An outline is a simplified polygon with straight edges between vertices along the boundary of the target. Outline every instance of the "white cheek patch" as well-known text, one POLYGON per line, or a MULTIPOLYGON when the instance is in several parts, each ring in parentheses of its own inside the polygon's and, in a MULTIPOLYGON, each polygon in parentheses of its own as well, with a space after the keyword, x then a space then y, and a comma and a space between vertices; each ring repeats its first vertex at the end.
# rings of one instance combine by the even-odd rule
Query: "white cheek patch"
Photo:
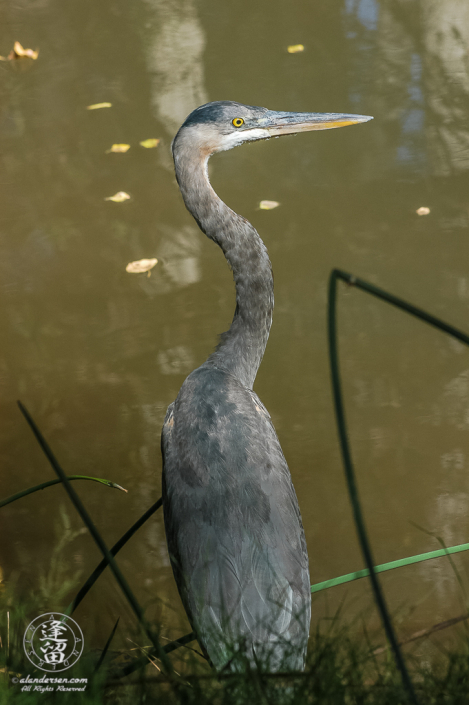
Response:
POLYGON ((245 142, 269 138, 270 135, 267 129, 256 128, 258 129, 251 129, 234 132, 229 135, 223 137, 220 147, 220 151, 228 150, 245 142))

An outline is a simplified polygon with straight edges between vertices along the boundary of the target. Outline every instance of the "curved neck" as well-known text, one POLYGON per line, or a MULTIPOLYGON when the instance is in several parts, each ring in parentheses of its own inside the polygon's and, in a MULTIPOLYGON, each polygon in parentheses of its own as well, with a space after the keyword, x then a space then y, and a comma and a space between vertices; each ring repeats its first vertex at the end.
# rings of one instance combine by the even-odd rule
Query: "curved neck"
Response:
POLYGON ((177 180, 186 206, 204 233, 220 246, 232 270, 236 287, 236 309, 230 329, 221 335, 220 342, 215 351, 207 360, 205 365, 213 365, 227 370, 248 388, 252 387, 266 347, 272 321, 273 299, 273 278, 270 260, 265 246, 254 227, 244 218, 233 211, 216 195, 209 182, 207 164, 210 154, 189 145, 180 133, 173 142, 173 153, 177 180))

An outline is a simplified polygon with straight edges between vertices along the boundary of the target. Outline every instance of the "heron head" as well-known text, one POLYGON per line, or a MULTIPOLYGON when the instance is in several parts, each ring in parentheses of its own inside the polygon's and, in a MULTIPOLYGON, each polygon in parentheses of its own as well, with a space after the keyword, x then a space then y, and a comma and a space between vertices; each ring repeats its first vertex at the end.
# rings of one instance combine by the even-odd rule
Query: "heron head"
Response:
POLYGON ((245 142, 314 130, 321 130, 341 127, 371 120, 371 116, 336 113, 309 113, 272 111, 262 107, 250 106, 231 101, 216 101, 200 106, 188 116, 178 132, 173 142, 173 148, 179 140, 190 141, 192 146, 197 145, 204 155, 209 156, 214 153, 230 149, 245 142))

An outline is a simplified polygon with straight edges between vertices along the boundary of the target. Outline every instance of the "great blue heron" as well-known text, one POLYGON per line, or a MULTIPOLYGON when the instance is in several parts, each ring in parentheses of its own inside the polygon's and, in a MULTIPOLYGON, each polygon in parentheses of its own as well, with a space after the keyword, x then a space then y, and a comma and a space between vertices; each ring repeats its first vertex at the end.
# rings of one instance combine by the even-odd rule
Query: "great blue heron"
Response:
POLYGON ((370 120, 366 115, 278 112, 229 101, 219 101, 200 106, 187 117, 172 143, 176 176, 185 204, 203 232, 220 246, 233 272, 236 289, 236 308, 230 329, 223 334, 216 349, 201 366, 187 377, 174 403, 169 406, 162 431, 164 520, 171 564, 183 604, 204 653, 216 668, 238 668, 231 645, 237 645, 252 665, 267 664, 271 670, 304 668, 311 612, 311 599, 307 549, 299 508, 290 473, 269 414, 252 388, 270 332, 273 307, 273 277, 267 249, 252 224, 224 204, 210 185, 206 163, 211 155, 246 142, 306 131, 340 127, 370 120))

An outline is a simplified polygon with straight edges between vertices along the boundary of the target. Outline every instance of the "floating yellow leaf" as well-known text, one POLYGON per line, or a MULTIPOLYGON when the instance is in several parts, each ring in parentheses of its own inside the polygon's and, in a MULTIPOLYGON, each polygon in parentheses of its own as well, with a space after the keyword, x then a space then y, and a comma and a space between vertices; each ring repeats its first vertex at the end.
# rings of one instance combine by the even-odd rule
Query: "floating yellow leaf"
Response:
POLYGON ((279 206, 280 204, 279 202, 267 200, 262 200, 259 204, 259 208, 265 210, 270 210, 275 208, 279 206))
POLYGON ((144 140, 139 143, 142 147, 147 148, 156 148, 160 141, 160 139, 153 138, 149 138, 149 139, 144 140))
POLYGON ((127 152, 130 148, 130 144, 113 144, 111 148, 110 149, 106 151, 106 154, 113 152, 114 153, 123 153, 127 152))
POLYGON ((430 213, 430 209, 427 207, 421 207, 415 212, 420 216, 427 215, 430 213))
POLYGON ((21 58, 30 58, 34 60, 38 59, 38 50, 24 49, 20 43, 16 41, 13 48, 7 57, 0 57, 0 59, 4 61, 9 60, 13 60, 21 58))
POLYGON ((106 102, 102 102, 104 103, 93 104, 86 107, 87 110, 94 110, 104 108, 108 108, 112 107, 112 103, 106 102))
POLYGON ((20 43, 16 41, 13 48, 12 52, 10 52, 9 58, 13 59, 16 58, 20 58, 25 57, 30 58, 36 60, 38 57, 38 50, 24 49, 20 43))
POLYGON ((150 270, 156 265, 158 261, 155 257, 151 259, 143 259, 136 261, 130 262, 126 267, 126 271, 130 273, 141 273, 148 272, 150 276, 150 270))
POLYGON ((122 202, 127 200, 131 198, 129 194, 125 192, 121 191, 110 197, 107 197, 103 200, 117 202, 122 202))
POLYGON ((295 53, 299 53, 304 51, 304 45, 300 44, 296 44, 298 45, 292 45, 288 46, 287 51, 292 54, 295 53))

